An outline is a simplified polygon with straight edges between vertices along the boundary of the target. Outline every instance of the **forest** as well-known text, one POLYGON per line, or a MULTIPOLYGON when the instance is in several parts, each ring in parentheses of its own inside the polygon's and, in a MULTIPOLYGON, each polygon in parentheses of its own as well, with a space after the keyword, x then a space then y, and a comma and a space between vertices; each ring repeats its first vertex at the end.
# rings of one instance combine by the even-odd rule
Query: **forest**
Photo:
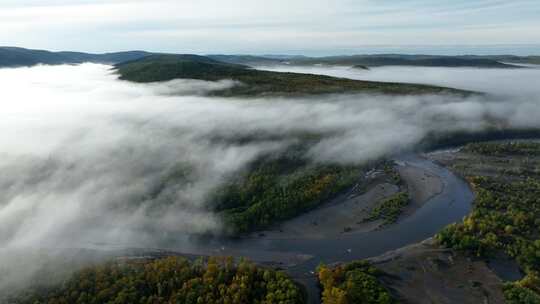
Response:
POLYGON ((245 260, 235 261, 231 257, 199 259, 192 262, 182 257, 168 257, 154 260, 136 260, 115 261, 82 269, 58 286, 26 291, 23 295, 9 302, 16 304, 157 304, 163 303, 194 304, 244 304, 248 303, 261 304, 281 303, 286 304, 305 304, 305 296, 303 290, 283 273, 269 269, 263 268, 245 260))
MULTIPOLYGON (((476 195, 472 213, 466 217, 462 222, 450 225, 437 235, 437 240, 444 246, 467 252, 472 255, 480 257, 490 257, 499 252, 503 252, 517 261, 525 275, 523 279, 517 282, 506 284, 504 290, 508 303, 540 303, 540 178, 528 176, 513 177, 513 180, 504 179, 504 175, 498 176, 469 176, 468 180, 476 195)), ((533 166, 527 156, 539 156, 540 143, 481 143, 467 145, 463 152, 492 156, 499 156, 518 155, 523 159, 521 163, 523 167, 533 166)))
POLYGON ((496 143, 489 143, 491 142, 468 144, 463 148, 463 152, 475 153, 490 156, 510 156, 514 155, 525 156, 540 156, 540 144, 533 142, 518 142, 496 143))
POLYGON ((280 154, 263 156, 255 161, 243 172, 233 177, 225 184, 216 191, 210 200, 214 209, 222 215, 229 232, 233 234, 245 233, 266 228, 275 223, 291 218, 316 207, 354 185, 360 179, 362 167, 354 165, 326 164, 315 163, 306 158, 306 145, 297 145, 280 154))
POLYGON ((319 282, 322 288, 322 300, 323 304, 387 304, 396 303, 396 299, 393 299, 389 291, 381 284, 380 280, 385 274, 365 261, 357 261, 352 263, 331 267, 324 265, 320 265, 317 270, 319 282))
POLYGON ((152 55, 140 59, 124 62, 115 66, 120 79, 135 82, 145 83, 171 80, 176 79, 195 79, 209 81, 217 81, 225 79, 235 80, 242 83, 231 88, 212 92, 211 95, 228 97, 235 96, 241 97, 277 95, 282 96, 289 96, 346 93, 376 93, 400 95, 419 94, 453 94, 461 96, 467 96, 473 93, 469 91, 427 85, 384 82, 364 81, 310 74, 256 70, 244 65, 221 62, 205 56, 187 55, 152 55))

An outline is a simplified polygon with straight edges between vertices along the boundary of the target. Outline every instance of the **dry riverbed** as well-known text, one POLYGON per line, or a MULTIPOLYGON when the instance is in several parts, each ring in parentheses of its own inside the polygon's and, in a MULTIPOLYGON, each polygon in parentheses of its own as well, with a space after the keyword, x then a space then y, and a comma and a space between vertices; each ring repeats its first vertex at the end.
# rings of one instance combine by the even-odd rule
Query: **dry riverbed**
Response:
POLYGON ((452 304, 456 303, 469 304, 488 303, 492 304, 505 303, 502 291, 502 282, 483 260, 473 259, 455 251, 439 248, 431 239, 421 243, 408 246, 368 260, 387 274, 383 279, 383 283, 388 286, 401 302, 405 303, 428 304, 436 303, 441 304, 452 304))

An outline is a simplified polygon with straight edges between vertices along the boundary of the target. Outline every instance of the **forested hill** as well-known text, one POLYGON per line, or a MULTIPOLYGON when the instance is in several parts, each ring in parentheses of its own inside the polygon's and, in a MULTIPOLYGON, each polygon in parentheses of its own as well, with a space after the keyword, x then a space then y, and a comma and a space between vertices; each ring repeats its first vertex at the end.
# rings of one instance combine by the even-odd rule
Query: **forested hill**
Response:
POLYGON ((212 55, 211 58, 231 63, 239 63, 251 65, 278 65, 282 64, 302 66, 315 65, 359 66, 368 67, 395 66, 413 66, 436 67, 464 67, 487 68, 522 68, 519 66, 500 62, 533 63, 535 58, 531 57, 507 56, 444 56, 420 55, 381 54, 379 55, 360 55, 317 57, 301 57, 295 56, 289 58, 285 57, 233 55, 212 55))
POLYGON ((39 64, 57 65, 60 64, 74 64, 88 62, 111 64, 115 64, 121 62, 141 58, 150 55, 150 53, 142 51, 136 51, 120 52, 100 54, 93 54, 78 52, 53 52, 42 50, 36 50, 12 47, 0 47, 0 67, 12 67, 31 66, 39 64))
POLYGON ((222 96, 302 95, 345 93, 367 93, 400 95, 415 94, 446 94, 469 95, 473 92, 449 88, 425 85, 383 82, 363 81, 319 75, 267 71, 254 69, 244 65, 221 62, 206 56, 188 55, 152 55, 140 59, 122 63, 115 66, 119 75, 120 79, 141 83, 165 81, 175 79, 195 79, 209 81, 216 81, 225 79, 237 81, 241 84, 219 91, 215 91, 211 94, 222 96))
MULTIPOLYGON (((474 55, 453 56, 425 55, 381 54, 374 55, 356 55, 316 57, 277 55, 254 56, 250 55, 210 55, 206 57, 217 61, 237 64, 257 66, 266 65, 280 65, 284 64, 295 65, 334 65, 364 67, 399 66, 461 67, 494 68, 521 68, 511 63, 524 64, 540 64, 540 56, 489 55, 484 56, 474 55)), ((97 54, 78 52, 55 52, 14 47, 0 47, 0 67, 9 67, 32 66, 38 64, 47 64, 51 65, 62 64, 74 64, 86 62, 113 64, 134 60, 158 53, 154 53, 143 51, 132 51, 97 54)))
POLYGON ((140 59, 119 63, 114 66, 118 70, 121 79, 137 82, 152 82, 165 81, 180 78, 198 79, 203 80, 215 81, 227 78, 234 78, 244 74, 251 68, 245 65, 226 63, 222 62, 203 56, 187 54, 183 55, 161 55, 155 54, 140 59))

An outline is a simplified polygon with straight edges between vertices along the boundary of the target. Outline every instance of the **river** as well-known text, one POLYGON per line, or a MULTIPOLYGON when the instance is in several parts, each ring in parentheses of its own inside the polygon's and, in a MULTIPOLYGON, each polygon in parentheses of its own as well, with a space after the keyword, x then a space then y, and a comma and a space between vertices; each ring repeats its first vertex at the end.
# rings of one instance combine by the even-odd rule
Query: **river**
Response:
MULTIPOLYGON (((240 255, 256 261, 276 261, 282 259, 283 255, 297 256, 299 255, 311 257, 290 266, 283 266, 290 275, 306 287, 309 295, 309 303, 319 303, 315 272, 316 267, 322 262, 328 264, 338 262, 345 262, 377 256, 389 251, 422 241, 432 236, 449 224, 459 221, 471 211, 474 195, 466 182, 445 168, 436 164, 429 160, 415 154, 406 154, 393 159, 405 165, 420 168, 426 172, 439 177, 443 184, 443 191, 429 199, 423 206, 410 216, 385 229, 364 233, 346 234, 334 237, 322 239, 273 239, 257 238, 229 240, 215 239, 197 243, 197 248, 192 253, 204 255, 240 255)), ((175 246, 175 241, 168 238, 167 243, 159 248, 175 252, 185 252, 185 248, 181 245, 175 246)), ((185 239, 181 237, 177 244, 184 244, 185 239)))

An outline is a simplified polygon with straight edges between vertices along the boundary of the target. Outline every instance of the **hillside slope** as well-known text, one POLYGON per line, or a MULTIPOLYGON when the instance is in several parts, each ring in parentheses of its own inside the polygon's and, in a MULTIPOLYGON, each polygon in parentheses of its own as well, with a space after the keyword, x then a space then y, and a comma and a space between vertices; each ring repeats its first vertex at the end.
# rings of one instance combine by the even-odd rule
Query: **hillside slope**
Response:
POLYGON ((353 80, 320 75, 266 71, 253 69, 244 65, 220 62, 209 57, 193 55, 153 55, 144 58, 119 64, 115 66, 120 79, 143 83, 165 81, 175 79, 195 79, 209 81, 216 81, 226 79, 238 81, 242 84, 227 89, 213 92, 212 94, 222 96, 296 95, 330 94, 339 93, 366 93, 399 95, 422 94, 446 94, 469 95, 471 92, 449 88, 425 85, 353 80))
POLYGON ((36 50, 12 47, 0 47, 0 67, 12 67, 31 66, 39 64, 57 65, 60 64, 74 64, 86 62, 102 63, 107 64, 115 64, 124 61, 138 59, 150 55, 150 53, 142 51, 134 51, 98 54, 93 54, 78 52, 53 52, 42 50, 36 50))

